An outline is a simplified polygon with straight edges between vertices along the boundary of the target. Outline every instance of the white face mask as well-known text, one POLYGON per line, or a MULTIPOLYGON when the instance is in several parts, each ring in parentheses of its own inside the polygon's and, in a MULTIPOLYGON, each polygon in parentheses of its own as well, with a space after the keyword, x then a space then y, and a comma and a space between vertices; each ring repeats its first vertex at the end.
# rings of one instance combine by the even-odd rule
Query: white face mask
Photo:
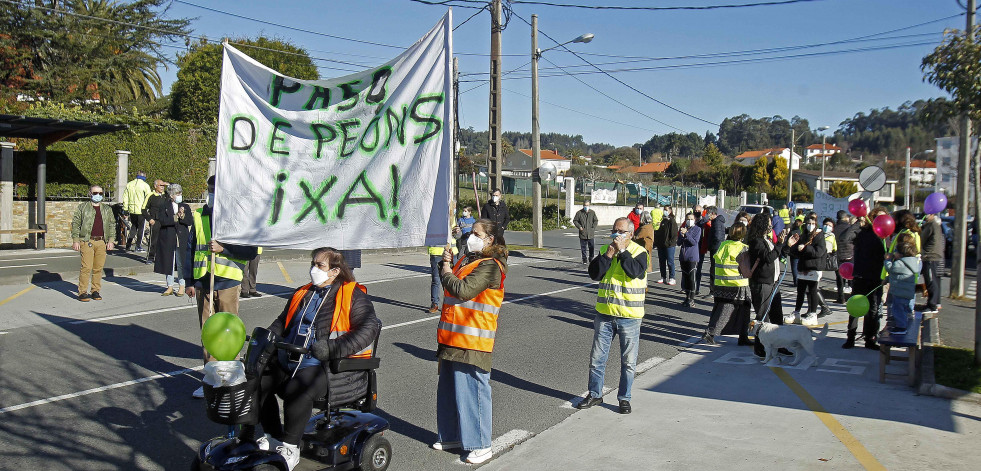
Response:
POLYGON ((689 227, 693 227, 695 223, 695 221, 693 220, 688 220, 687 219, 686 224, 689 227))
POLYGON ((500 200, 500 196, 496 195, 494 195, 492 196, 492 200, 494 203, 498 203, 500 200))
POLYGON ((833 230, 832 226, 824 226, 824 232, 827 233, 831 233, 833 230))
POLYGON ((179 194, 174 196, 174 202, 179 204, 182 203, 183 199, 181 194, 179 194))
POLYGON ((320 286, 329 280, 330 276, 329 272, 322 271, 317 266, 313 266, 310 271, 310 275, 312 284, 316 286, 320 286))
POLYGON ((207 200, 207 204, 210 208, 214 206, 215 198, 215 193, 208 193, 207 200))
POLYGON ((666 216, 670 216, 671 215, 671 211, 670 209, 666 209, 664 212, 665 217, 666 216))
POLYGON ((471 214, 469 211, 465 211, 467 212, 463 212, 463 217, 465 218, 469 218, 471 214))
POLYGON ((473 235, 467 239, 467 247, 468 251, 472 253, 476 253, 481 252, 484 247, 484 240, 480 238, 475 235, 473 235))
POLYGON ((806 227, 807 232, 812 232, 814 231, 816 227, 815 224, 807 224, 806 227))

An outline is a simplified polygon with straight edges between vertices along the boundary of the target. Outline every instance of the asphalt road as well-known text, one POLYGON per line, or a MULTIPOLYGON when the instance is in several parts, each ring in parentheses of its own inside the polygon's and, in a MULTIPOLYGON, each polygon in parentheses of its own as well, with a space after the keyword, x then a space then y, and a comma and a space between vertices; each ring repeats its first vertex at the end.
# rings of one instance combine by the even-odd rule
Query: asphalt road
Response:
MULTIPOLYGON (((81 304, 73 298, 74 281, 52 282, 33 289, 20 286, 0 286, 0 300, 29 289, 3 306, 5 321, 0 340, 0 437, 4 450, 0 469, 185 469, 201 441, 223 433, 224 427, 206 420, 202 402, 189 397, 198 384, 200 362, 199 330, 194 307, 186 298, 159 297, 160 281, 155 275, 111 277, 103 288, 104 301, 81 304)), ((595 290, 578 258, 578 238, 556 231, 547 235, 546 246, 562 249, 543 252, 528 250, 511 258, 492 374, 495 438, 497 443, 518 441, 549 428, 574 412, 569 401, 585 392, 595 290)), ((359 281, 365 282, 385 329, 380 340, 379 413, 391 421, 394 452, 393 469, 453 469, 460 464, 460 456, 427 448, 435 439, 435 317, 425 311, 429 304, 428 257, 423 254, 380 254, 365 259, 365 267, 357 271, 359 281)), ((694 312, 674 310, 678 290, 658 286, 648 297, 648 313, 642 332, 638 364, 645 365, 676 355, 678 343, 698 333, 706 323, 709 301, 703 299, 694 312)), ((259 291, 281 294, 242 301, 241 316, 248 327, 268 325, 284 307, 286 292, 305 280, 306 262, 286 262, 282 265, 292 282, 287 282, 277 263, 262 264, 259 291)), ((616 387, 618 364, 614 361, 608 369, 607 386, 616 387)), ((529 234, 508 234, 511 244, 530 243, 529 234)))

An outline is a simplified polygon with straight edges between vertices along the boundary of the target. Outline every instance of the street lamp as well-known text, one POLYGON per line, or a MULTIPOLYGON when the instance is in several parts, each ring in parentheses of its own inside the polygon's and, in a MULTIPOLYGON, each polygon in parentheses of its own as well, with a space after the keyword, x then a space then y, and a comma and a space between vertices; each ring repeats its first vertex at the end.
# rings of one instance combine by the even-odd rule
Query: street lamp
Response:
POLYGON ((541 154, 539 117, 538 62, 544 52, 573 43, 589 43, 595 36, 590 33, 584 34, 574 39, 544 50, 538 49, 537 34, 537 15, 533 14, 531 18, 532 94, 532 150, 533 164, 532 183, 533 193, 532 228, 533 246, 537 248, 543 248, 542 223, 542 211, 541 178, 539 174, 539 168, 541 164, 541 154))
MULTIPOLYGON (((821 155, 822 163, 821 178, 819 186, 820 191, 825 191, 825 164, 827 159, 826 152, 826 135, 822 133, 822 146, 821 155)), ((825 131, 831 128, 829 126, 820 126, 817 131, 825 131)))

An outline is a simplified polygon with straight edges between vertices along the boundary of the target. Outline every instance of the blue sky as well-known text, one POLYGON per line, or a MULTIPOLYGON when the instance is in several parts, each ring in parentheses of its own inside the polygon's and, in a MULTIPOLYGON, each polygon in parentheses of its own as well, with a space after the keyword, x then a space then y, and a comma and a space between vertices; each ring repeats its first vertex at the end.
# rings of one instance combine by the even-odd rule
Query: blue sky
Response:
MULTIPOLYGON (((808 119, 812 127, 837 124, 858 112, 881 107, 895 108, 905 101, 942 96, 942 92, 921 80, 920 59, 940 43, 944 28, 965 28, 964 15, 874 38, 906 37, 793 50, 766 55, 653 61, 600 65, 605 69, 675 65, 815 53, 913 43, 930 44, 880 50, 731 64, 616 73, 618 78, 646 94, 687 113, 713 123, 744 113, 757 117, 779 115, 789 119, 795 115, 808 119)), ((538 14, 540 31, 563 42, 588 32, 596 35, 590 44, 569 44, 570 48, 582 53, 645 57, 676 57, 814 44, 856 38, 917 25, 964 12, 955 0, 823 0, 786 5, 700 11, 603 11, 521 4, 513 5, 514 14, 530 21, 531 14, 538 14)), ((668 132, 718 132, 718 126, 675 112, 601 74, 579 75, 579 79, 668 126, 630 110, 555 69, 544 59, 541 64, 541 131, 583 135, 586 141, 628 146, 668 132)), ((425 5, 407 0, 293 1, 263 1, 187 0, 195 4, 298 28, 354 39, 392 45, 409 45, 426 32, 445 11, 445 7, 425 5)), ((375 66, 399 54, 399 49, 335 39, 241 19, 175 2, 168 15, 197 18, 192 24, 195 34, 213 38, 267 35, 307 48, 311 56, 375 66)), ((485 11, 455 31, 454 50, 459 55, 461 74, 488 72, 490 15, 485 11)), ((519 69, 503 82, 503 126, 508 131, 530 131, 530 80, 519 69)), ((504 71, 523 67, 530 59, 530 27, 515 16, 503 32, 504 71)), ((463 94, 460 99, 461 127, 487 128, 488 87, 484 85, 463 94)), ((569 0, 557 3, 659 6, 736 4, 743 0, 569 0)), ((558 49, 546 52, 544 58, 569 70, 591 70, 579 58, 558 49)), ((322 77, 347 75, 330 67, 351 67, 318 59, 322 77)), ((459 24, 477 10, 454 8, 454 24, 459 24)), ((162 74, 166 93, 177 76, 173 65, 162 74)), ((584 54, 585 59, 597 64, 625 59, 584 54)), ((544 49, 555 45, 540 33, 539 47, 544 49)), ((476 87, 480 82, 461 83, 461 91, 476 87)), ((464 75, 461 80, 479 80, 487 75, 464 75)))

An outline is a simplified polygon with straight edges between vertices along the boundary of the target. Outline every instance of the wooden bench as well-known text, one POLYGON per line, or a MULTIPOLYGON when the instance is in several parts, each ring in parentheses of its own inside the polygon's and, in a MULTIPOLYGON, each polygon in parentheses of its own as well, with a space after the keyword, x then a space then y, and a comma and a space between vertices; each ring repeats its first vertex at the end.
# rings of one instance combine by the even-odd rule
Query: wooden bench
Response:
POLYGON ((880 351, 879 372, 879 383, 885 382, 886 377, 897 378, 906 378, 910 386, 914 386, 918 376, 917 362, 921 345, 921 328, 923 319, 921 312, 916 312, 914 318, 910 320, 906 334, 900 335, 895 335, 884 329, 879 334, 877 339, 880 351), (904 361, 908 362, 907 374, 886 373, 886 367, 892 360, 904 361), (893 355, 891 351, 894 347, 898 349, 906 348, 906 355, 893 355))

